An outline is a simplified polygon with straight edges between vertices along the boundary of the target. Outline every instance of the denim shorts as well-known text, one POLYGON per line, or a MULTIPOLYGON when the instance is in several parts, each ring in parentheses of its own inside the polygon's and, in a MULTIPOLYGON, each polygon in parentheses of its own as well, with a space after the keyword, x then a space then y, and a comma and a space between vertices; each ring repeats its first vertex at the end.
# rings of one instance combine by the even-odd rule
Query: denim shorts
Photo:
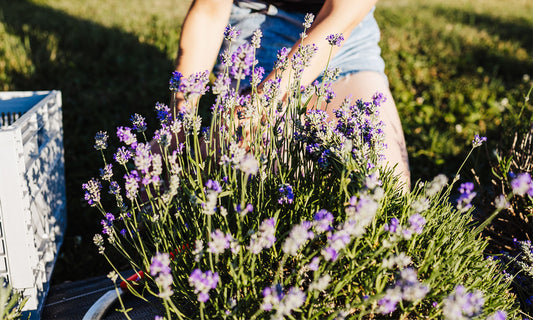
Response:
MULTIPOLYGON (((241 44, 250 41, 254 31, 258 29, 262 31, 261 47, 256 52, 257 64, 265 69, 265 74, 269 74, 272 70, 277 57, 277 51, 283 47, 291 48, 300 38, 300 34, 303 30, 304 12, 289 12, 275 7, 248 0, 234 1, 231 13, 229 24, 241 32, 237 40, 232 42, 231 46, 233 50, 241 44)), ((361 71, 376 71, 386 77, 384 72, 385 64, 381 56, 381 50, 378 44, 380 39, 380 30, 373 14, 375 9, 374 7, 352 32, 349 36, 344 35, 345 41, 341 48, 328 64, 330 68, 341 68, 340 77, 361 71)), ((214 70, 216 74, 221 71, 221 67, 217 62, 214 70)), ((219 53, 223 53, 228 44, 225 40, 219 53)), ((240 83, 246 85, 247 81, 240 83)))

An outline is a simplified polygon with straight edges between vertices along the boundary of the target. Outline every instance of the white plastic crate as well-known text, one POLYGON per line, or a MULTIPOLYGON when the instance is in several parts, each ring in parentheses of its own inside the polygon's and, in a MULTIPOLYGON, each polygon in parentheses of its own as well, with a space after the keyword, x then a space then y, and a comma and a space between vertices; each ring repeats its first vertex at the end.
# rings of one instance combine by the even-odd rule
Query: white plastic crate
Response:
POLYGON ((0 92, 0 275, 6 278, 14 289, 21 291, 29 299, 24 307, 25 313, 31 313, 31 319, 39 319, 43 303, 48 291, 51 274, 63 237, 66 226, 66 209, 62 120, 62 104, 60 91, 37 91, 35 92, 0 92))

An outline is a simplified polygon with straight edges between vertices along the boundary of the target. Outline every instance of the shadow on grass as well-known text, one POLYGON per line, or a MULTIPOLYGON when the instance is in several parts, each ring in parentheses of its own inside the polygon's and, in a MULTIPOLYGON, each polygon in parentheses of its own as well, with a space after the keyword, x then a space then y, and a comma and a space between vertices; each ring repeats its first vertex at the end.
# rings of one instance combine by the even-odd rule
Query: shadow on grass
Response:
POLYGON ((87 20, 77 18, 60 11, 24 0, 0 0, 1 17, 8 33, 29 41, 34 72, 30 74, 11 74, 14 90, 35 90, 58 89, 62 91, 68 222, 68 226, 63 246, 55 268, 53 282, 58 283, 67 280, 75 280, 106 273, 111 269, 92 243, 92 236, 101 231, 101 214, 94 208, 90 208, 83 200, 82 183, 99 174, 98 170, 103 164, 100 155, 93 150, 94 134, 99 130, 107 130, 110 136, 110 150, 114 150, 114 134, 116 126, 127 124, 130 115, 136 112, 152 118, 153 106, 156 101, 168 102, 168 80, 172 67, 172 60, 156 48, 139 42, 137 37, 115 28, 107 28, 87 20))

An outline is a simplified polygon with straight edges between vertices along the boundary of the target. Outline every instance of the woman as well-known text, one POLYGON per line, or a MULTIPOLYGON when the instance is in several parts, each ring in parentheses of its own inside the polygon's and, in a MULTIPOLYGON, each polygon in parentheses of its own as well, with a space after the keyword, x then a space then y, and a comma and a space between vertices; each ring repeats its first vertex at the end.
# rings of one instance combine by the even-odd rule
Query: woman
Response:
MULTIPOLYGON (((256 29, 261 29, 263 36, 256 57, 268 75, 263 82, 274 77, 272 70, 278 50, 283 47, 292 48, 289 57, 296 51, 303 28, 305 13, 311 12, 316 15, 313 24, 307 31, 306 43, 314 43, 319 48, 309 67, 305 69, 301 79, 302 85, 308 85, 321 75, 327 64, 331 46, 326 40, 327 36, 333 34, 343 34, 346 39, 340 47, 334 46, 329 68, 339 67, 341 71, 340 78, 331 86, 336 95, 327 110, 330 114, 342 101, 346 97, 350 95, 357 99, 369 100, 377 91, 383 93, 387 98, 380 108, 380 118, 385 124, 386 149, 385 158, 389 165, 396 166, 396 172, 404 183, 406 191, 410 186, 410 177, 406 147, 400 120, 394 101, 391 96, 378 44, 380 36, 379 28, 373 16, 376 0, 193 0, 182 27, 179 52, 176 62, 176 69, 186 77, 199 71, 217 69, 219 65, 215 64, 219 53, 224 49, 223 39, 226 26, 231 25, 242 33, 232 47, 249 40, 256 29)), ((175 96, 178 108, 183 108, 182 97, 175 96)), ((282 81, 281 88, 286 88, 287 76, 282 81)))

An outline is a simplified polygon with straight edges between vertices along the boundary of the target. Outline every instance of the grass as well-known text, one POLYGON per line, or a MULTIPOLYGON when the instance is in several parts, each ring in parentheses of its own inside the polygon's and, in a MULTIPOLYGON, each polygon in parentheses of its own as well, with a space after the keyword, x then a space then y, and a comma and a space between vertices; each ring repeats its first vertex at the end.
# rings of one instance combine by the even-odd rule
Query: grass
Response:
MULTIPOLYGON (((98 172, 99 154, 93 151, 93 138, 96 131, 103 130, 113 133, 116 126, 128 124, 129 116, 136 112, 153 118, 153 106, 157 101, 168 102, 168 80, 178 46, 180 27, 189 1, 157 0, 151 1, 83 0, 0 0, 0 90, 32 90, 59 89, 63 95, 63 113, 67 190, 68 229, 53 277, 55 283, 108 273, 110 267, 96 252, 91 236, 100 231, 100 214, 85 204, 80 185, 98 172)), ((502 133, 498 131, 503 113, 523 99, 532 82, 523 80, 525 74, 533 77, 533 3, 526 0, 517 0, 510 3, 498 0, 449 1, 435 0, 381 0, 375 15, 382 28, 382 53, 387 65, 386 70, 402 119, 407 141, 413 179, 429 179, 438 173, 452 174, 459 166, 474 134, 479 133, 496 141, 502 133)), ((487 171, 487 158, 479 152, 469 165, 487 171)))

